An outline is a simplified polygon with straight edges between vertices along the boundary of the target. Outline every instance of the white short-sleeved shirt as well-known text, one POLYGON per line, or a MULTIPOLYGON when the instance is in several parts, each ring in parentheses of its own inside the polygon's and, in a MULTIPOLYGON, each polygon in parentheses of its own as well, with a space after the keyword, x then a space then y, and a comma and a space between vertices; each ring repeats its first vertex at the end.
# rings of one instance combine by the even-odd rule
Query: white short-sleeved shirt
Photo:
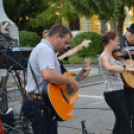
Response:
POLYGON ((27 73, 27 84, 25 89, 27 93, 32 93, 39 94, 36 84, 34 80, 31 72, 30 65, 31 64, 33 70, 36 76, 37 81, 39 88, 40 92, 42 91, 44 84, 48 83, 48 82, 44 80, 41 74, 41 71, 45 69, 52 69, 58 71, 60 74, 61 72, 60 64, 56 56, 56 53, 53 47, 47 40, 43 39, 42 39, 40 43, 35 47, 31 53, 28 64, 27 73))

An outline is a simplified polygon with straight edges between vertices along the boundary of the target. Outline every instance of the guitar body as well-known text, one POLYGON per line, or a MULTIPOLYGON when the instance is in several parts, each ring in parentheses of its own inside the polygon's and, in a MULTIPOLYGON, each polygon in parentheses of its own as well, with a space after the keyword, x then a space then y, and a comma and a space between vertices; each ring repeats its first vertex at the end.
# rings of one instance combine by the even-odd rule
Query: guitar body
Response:
MULTIPOLYGON (((123 71, 121 74, 122 78, 124 82, 124 85, 129 88, 134 88, 134 74, 131 72, 127 71, 123 71)), ((129 59, 125 61, 129 64, 131 64, 131 60, 129 59)))
MULTIPOLYGON (((71 93, 69 92, 68 91, 68 87, 67 89, 66 85, 59 85, 48 83, 50 84, 46 84, 43 89, 42 93, 42 97, 44 102, 47 106, 51 108, 56 115, 56 119, 59 121, 66 121, 71 119, 73 115, 74 111, 74 105, 75 101, 79 98, 78 94, 75 92, 71 91, 71 93)), ((70 73, 66 72, 64 75, 64 76, 73 77, 70 73)), ((73 90, 71 89, 69 89, 69 90, 73 90)))

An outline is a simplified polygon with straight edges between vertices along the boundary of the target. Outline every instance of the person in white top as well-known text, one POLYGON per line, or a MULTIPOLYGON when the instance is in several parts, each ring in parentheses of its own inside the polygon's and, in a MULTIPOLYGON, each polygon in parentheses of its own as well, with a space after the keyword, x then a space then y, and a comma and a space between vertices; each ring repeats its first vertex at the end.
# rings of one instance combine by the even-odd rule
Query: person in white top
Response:
POLYGON ((130 124, 126 110, 125 103, 124 91, 123 88, 124 84, 121 78, 120 73, 125 70, 134 72, 134 68, 132 68, 132 66, 128 64, 125 63, 127 62, 120 60, 116 60, 113 55, 112 52, 117 49, 117 48, 119 44, 119 39, 118 35, 114 32, 107 32, 106 34, 102 36, 102 44, 104 47, 104 49, 101 55, 100 56, 100 68, 105 80, 104 96, 105 100, 109 106, 113 111, 115 116, 115 123, 112 134, 132 134, 132 130, 130 126, 130 124))

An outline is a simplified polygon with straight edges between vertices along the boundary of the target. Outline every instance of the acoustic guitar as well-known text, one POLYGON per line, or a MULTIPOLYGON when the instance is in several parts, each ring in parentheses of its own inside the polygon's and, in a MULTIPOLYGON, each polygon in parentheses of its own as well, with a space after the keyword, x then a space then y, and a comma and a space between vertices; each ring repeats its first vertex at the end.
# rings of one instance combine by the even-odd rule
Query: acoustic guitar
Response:
MULTIPOLYGON (((56 114, 56 120, 59 121, 66 121, 71 119, 73 115, 74 111, 74 105, 75 101, 79 98, 78 94, 71 89, 69 85, 58 85, 50 83, 45 85, 42 91, 42 97, 45 104, 50 108, 51 108, 54 113, 55 116, 56 114)), ((78 81, 80 81, 80 79, 84 72, 84 70, 83 68, 75 78, 78 81)), ((73 78, 73 77, 69 72, 65 72, 64 75, 65 76, 67 76, 73 78)), ((90 60, 89 58, 87 59, 85 64, 88 65, 90 64, 90 60)))
MULTIPOLYGON (((65 53, 60 56, 58 56, 58 59, 61 60, 66 57, 70 54, 76 51, 77 51, 78 47, 78 46, 74 48, 65 53)), ((88 46, 88 43, 91 43, 91 40, 86 40, 82 42, 83 43, 79 45, 82 45, 84 47, 88 46)), ((57 55, 58 55, 58 54, 57 53, 57 55)))
MULTIPOLYGON (((128 46, 126 39, 125 42, 126 47, 121 49, 114 50, 113 52, 113 56, 116 58, 121 58, 127 56, 129 56, 129 59, 126 60, 126 63, 131 65, 132 64, 133 64, 132 56, 130 55, 133 55, 133 51, 131 50, 133 50, 133 46, 128 46)), ((127 71, 123 71, 121 74, 122 79, 124 83, 125 87, 130 88, 134 88, 134 73, 131 72, 126 70, 127 71)))
MULTIPOLYGON (((123 80, 125 86, 129 88, 134 88, 134 74, 132 72, 128 71, 123 71, 121 74, 121 76, 123 80)), ((129 59, 128 59, 125 61, 129 64, 131 64, 131 60, 129 59)))
MULTIPOLYGON (((133 61, 131 60, 132 58, 130 54, 133 54, 133 52, 134 51, 130 51, 131 49, 131 47, 131 45, 129 49, 130 49, 128 52, 128 50, 127 49, 129 48, 124 48, 122 50, 120 49, 114 50, 112 53, 115 59, 116 58, 121 58, 127 56, 129 56, 130 59, 128 59, 127 58, 126 63, 131 65, 133 61)), ((124 71, 120 74, 125 86, 125 87, 130 88, 134 88, 134 73, 131 72, 126 70, 127 71, 124 71)), ((126 46, 127 47, 127 43, 126 46)))

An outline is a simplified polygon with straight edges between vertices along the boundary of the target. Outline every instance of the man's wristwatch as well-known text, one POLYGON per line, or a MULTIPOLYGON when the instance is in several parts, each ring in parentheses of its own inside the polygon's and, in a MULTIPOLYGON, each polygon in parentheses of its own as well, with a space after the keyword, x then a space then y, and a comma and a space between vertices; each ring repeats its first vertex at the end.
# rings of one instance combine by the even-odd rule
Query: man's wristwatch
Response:
POLYGON ((123 65, 124 71, 126 70, 126 65, 123 65))

